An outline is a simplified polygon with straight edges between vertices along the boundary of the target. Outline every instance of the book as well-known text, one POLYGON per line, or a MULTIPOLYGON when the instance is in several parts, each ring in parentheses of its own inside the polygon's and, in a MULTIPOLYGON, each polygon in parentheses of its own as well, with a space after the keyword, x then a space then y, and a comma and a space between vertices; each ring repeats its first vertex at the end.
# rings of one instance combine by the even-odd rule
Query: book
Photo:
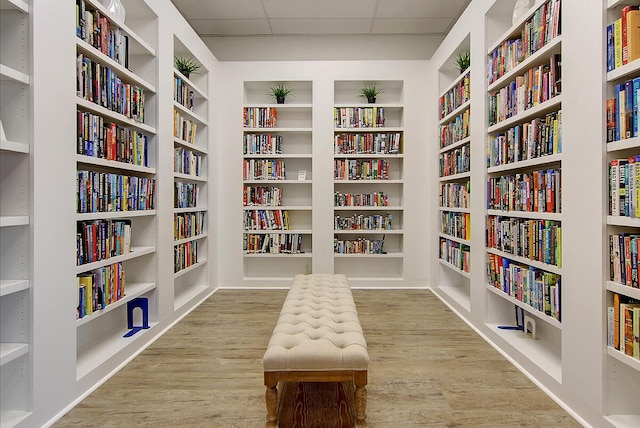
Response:
POLYGON ((622 44, 623 40, 622 27, 622 18, 618 18, 613 22, 614 28, 614 68, 622 67, 623 63, 623 49, 622 44))
POLYGON ((640 58, 640 11, 638 6, 626 5, 622 10, 622 17, 624 25, 623 32, 623 63, 626 64, 636 59, 640 58))

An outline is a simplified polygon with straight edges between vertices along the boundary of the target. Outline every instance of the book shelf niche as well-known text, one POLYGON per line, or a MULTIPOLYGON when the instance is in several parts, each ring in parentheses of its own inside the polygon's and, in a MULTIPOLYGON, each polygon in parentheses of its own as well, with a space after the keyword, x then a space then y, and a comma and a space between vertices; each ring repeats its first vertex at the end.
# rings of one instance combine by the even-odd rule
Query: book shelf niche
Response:
POLYGON ((394 280, 403 278, 404 208, 404 105, 404 82, 400 80, 364 81, 334 81, 334 148, 333 152, 334 186, 334 272, 344 274, 353 279, 373 279, 394 280), (374 84, 382 90, 374 103, 368 103, 366 99, 359 97, 361 88, 374 84))
POLYGON ((269 81, 245 81, 243 89, 243 136, 242 144, 243 164, 242 179, 243 189, 242 224, 243 274, 246 279, 288 279, 297 274, 310 273, 312 266, 312 184, 313 180, 312 159, 312 81, 277 82, 269 81), (269 97, 272 87, 282 83, 291 89, 291 93, 281 105, 269 97))

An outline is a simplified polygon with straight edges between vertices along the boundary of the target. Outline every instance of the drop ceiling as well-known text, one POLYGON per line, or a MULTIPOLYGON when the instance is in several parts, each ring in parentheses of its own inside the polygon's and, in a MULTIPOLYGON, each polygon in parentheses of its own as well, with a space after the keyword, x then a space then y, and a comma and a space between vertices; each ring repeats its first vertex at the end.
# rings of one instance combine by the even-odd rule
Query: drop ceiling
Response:
POLYGON ((172 0, 173 3, 210 48, 220 61, 248 60, 275 60, 410 59, 428 59, 471 0, 172 0))

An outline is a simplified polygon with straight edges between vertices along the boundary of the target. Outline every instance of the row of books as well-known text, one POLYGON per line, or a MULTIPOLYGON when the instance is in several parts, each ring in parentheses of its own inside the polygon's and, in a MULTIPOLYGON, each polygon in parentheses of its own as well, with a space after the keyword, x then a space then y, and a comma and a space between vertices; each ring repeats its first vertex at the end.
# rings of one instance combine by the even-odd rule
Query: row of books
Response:
POLYGON ((637 137, 640 135, 638 121, 638 108, 640 88, 640 76, 635 78, 626 80, 624 83, 616 84, 614 88, 614 97, 607 99, 606 104, 606 120, 607 142, 617 141, 625 139, 637 137))
POLYGON ((178 138, 190 144, 196 144, 196 134, 198 125, 197 122, 189 118, 185 118, 178 110, 174 109, 174 128, 173 126, 174 133, 174 137, 178 138))
POLYGON ((272 107, 245 107, 243 110, 243 124, 244 128, 273 128, 277 127, 277 109, 272 107))
POLYGON ((77 276, 78 288, 78 302, 76 318, 79 319, 92 314, 105 308, 109 305, 116 302, 125 296, 125 272, 122 262, 113 264, 86 272, 77 276))
POLYGON ((609 215, 636 218, 640 218, 640 155, 636 155, 628 158, 614 159, 610 161, 609 168, 609 215))
POLYGON ((84 41, 126 68, 129 68, 129 37, 118 26, 113 26, 107 17, 103 15, 97 10, 88 10, 85 0, 76 0, 76 36, 84 41))
POLYGON ((388 230, 392 229, 393 214, 387 213, 385 214, 368 214, 370 215, 357 214, 347 217, 343 217, 338 215, 334 217, 334 230, 388 230))
POLYGON ((360 237, 356 239, 344 240, 334 236, 334 254, 385 254, 383 249, 384 243, 384 238, 379 240, 371 239, 360 237))
POLYGON ((631 298, 617 293, 613 293, 613 305, 607 307, 607 344, 628 356, 640 361, 640 300, 631 298))
POLYGON ((243 250, 245 254, 298 254, 303 253, 302 246, 303 236, 297 233, 285 234, 253 234, 249 233, 244 235, 243 240, 243 250))
POLYGON ((456 116, 453 120, 439 126, 439 136, 440 148, 444 148, 457 142, 469 137, 470 135, 470 108, 467 108, 460 114, 456 116))
POLYGON ((77 110, 77 117, 77 154, 148 167, 148 137, 143 133, 108 122, 102 116, 88 112, 77 110))
POLYGON ((174 188, 174 208, 193 208, 197 207, 198 203, 198 199, 200 191, 198 183, 188 182, 184 182, 176 181, 174 188))
POLYGON ((444 261, 454 266, 462 272, 469 272, 470 268, 471 249, 469 245, 464 244, 440 237, 439 246, 439 258, 444 261))
POLYGON ((382 192, 376 192, 367 194, 355 193, 348 193, 334 192, 334 207, 348 207, 352 206, 357 207, 370 207, 372 206, 381 207, 389 205, 389 195, 382 192))
POLYGON ((282 188, 277 187, 257 186, 243 186, 243 206, 282 206, 282 201, 283 192, 282 188))
POLYGON ((174 75, 174 101, 191 111, 195 110, 194 109, 195 97, 195 93, 191 87, 180 77, 174 75))
POLYGON ((192 212, 190 213, 174 213, 174 240, 179 240, 198 236, 204 232, 205 212, 192 212))
POLYGON ((246 210, 244 213, 244 230, 290 230, 291 226, 288 210, 246 210))
POLYGON ((528 122, 517 125, 494 136, 489 136, 487 147, 487 167, 493 167, 554 154, 562 153, 562 138, 561 134, 562 110, 547 113, 544 117, 535 118, 528 122))
POLYGON ((523 74, 518 76, 496 92, 488 96, 489 108, 488 113, 490 126, 522 113, 559 95, 560 91, 559 81, 560 77, 560 56, 558 54, 550 56, 550 63, 532 67, 523 74))
POLYGON ((470 101, 470 72, 467 72, 455 85, 439 98, 439 105, 440 119, 442 119, 449 114, 464 104, 470 101))
POLYGON ((401 135, 400 131, 390 133, 348 133, 336 134, 334 137, 334 154, 396 154, 400 153, 401 135))
POLYGON ((145 94, 144 89, 135 85, 123 82, 111 68, 87 58, 82 54, 77 55, 77 96, 144 124, 145 118, 144 112, 145 94))
POLYGON ((638 246, 640 237, 638 234, 620 233, 616 234, 609 234, 609 253, 610 257, 609 264, 609 276, 610 280, 620 284, 635 288, 639 288, 639 278, 638 268, 639 250, 638 246))
POLYGON ((174 246, 174 274, 189 267, 197 263, 198 262, 197 245, 197 241, 188 241, 188 242, 180 244, 174 246))
POLYGON ((470 240, 471 234, 471 216, 469 213, 465 213, 445 211, 440 211, 440 232, 447 235, 461 239, 470 240))
POLYGON ((508 258, 493 254, 488 254, 487 273, 490 285, 502 291, 509 296, 561 322, 561 276, 533 267, 515 262, 508 258))
POLYGON ((561 169, 548 169, 546 170, 538 170, 494 177, 490 177, 487 183, 487 209, 515 211, 556 213, 561 212, 561 169))
POLYGON ((470 193, 471 191, 470 180, 467 180, 461 183, 452 182, 440 183, 439 190, 439 206, 443 208, 470 208, 470 193))
POLYGON ((439 156, 439 177, 445 177, 470 171, 471 167, 471 162, 470 143, 468 143, 446 152, 441 153, 439 156))
POLYGON ((127 219, 110 220, 102 220, 84 221, 78 222, 76 239, 77 249, 77 265, 81 265, 107 259, 112 257, 129 253, 131 250, 131 221, 127 219))
POLYGON ((285 172, 285 162, 282 160, 254 159, 245 159, 243 162, 243 180, 282 180, 286 179, 285 172))
POLYGON ((77 213, 84 213, 150 210, 155 208, 155 187, 156 181, 152 178, 122 175, 118 174, 83 170, 78 170, 76 191, 77 199, 77 213))
POLYGON ((266 133, 268 134, 263 133, 259 134, 245 134, 243 138, 243 154, 282 154, 283 137, 281 135, 266 133))
POLYGON ((541 49, 555 38, 561 34, 560 0, 549 0, 542 5, 537 9, 532 17, 527 20, 524 24, 519 38, 506 40, 500 45, 494 49, 490 55, 487 68, 489 84, 493 83, 513 69, 526 59, 541 49))
POLYGON ((334 180, 389 180, 389 171, 390 165, 388 160, 382 159, 363 160, 357 159, 334 159, 334 180))
POLYGON ((334 110, 334 124, 335 128, 376 128, 385 126, 384 107, 336 107, 334 110))
POLYGON ((199 153, 180 147, 174 147, 174 172, 195 176, 200 176, 202 173, 202 166, 203 156, 199 153))
POLYGON ((539 220, 494 216, 487 216, 486 239, 486 247, 497 249, 510 254, 532 260, 560 267, 562 266, 561 222, 549 220, 539 220))
POLYGON ((606 27, 606 32, 607 72, 611 71, 628 63, 640 58, 640 11, 638 5, 625 5, 621 10, 621 15, 606 27))

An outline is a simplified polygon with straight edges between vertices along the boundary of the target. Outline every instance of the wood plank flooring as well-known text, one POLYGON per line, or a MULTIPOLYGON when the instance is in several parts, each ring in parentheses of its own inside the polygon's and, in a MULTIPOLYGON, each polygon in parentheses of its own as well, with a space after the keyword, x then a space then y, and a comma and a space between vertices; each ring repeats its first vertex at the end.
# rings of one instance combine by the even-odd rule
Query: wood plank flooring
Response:
MULTIPOLYGON (((448 427, 577 427, 581 426, 472 330, 428 290, 353 290, 370 357, 367 414, 368 427, 374 428, 425 427, 441 428, 448 427)), ((202 304, 56 423, 54 427, 203 427, 246 428, 263 427, 266 419, 262 364, 262 358, 286 294, 286 290, 220 290, 202 304)))

